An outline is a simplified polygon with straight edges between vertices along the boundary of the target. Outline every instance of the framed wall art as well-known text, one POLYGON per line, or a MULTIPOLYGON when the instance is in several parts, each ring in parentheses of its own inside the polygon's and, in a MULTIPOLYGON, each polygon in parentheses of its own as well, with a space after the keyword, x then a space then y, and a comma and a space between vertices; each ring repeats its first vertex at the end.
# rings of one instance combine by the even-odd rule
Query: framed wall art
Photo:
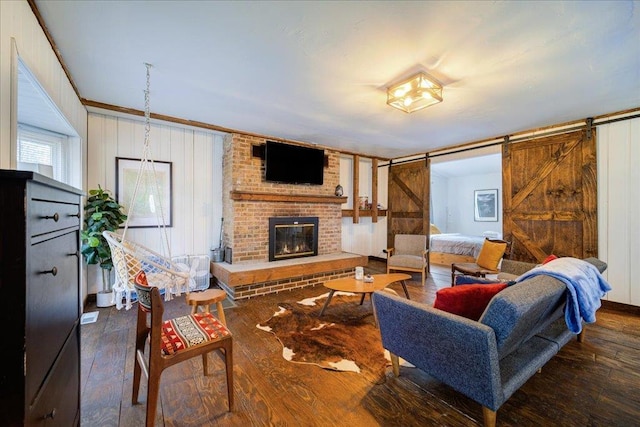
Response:
POLYGON ((144 170, 140 172, 141 159, 116 157, 116 199, 125 209, 125 213, 129 214, 128 227, 133 228, 156 227, 162 224, 162 218, 166 227, 172 227, 172 162, 153 161, 146 164, 144 170), (137 180, 140 174, 140 181, 136 195, 133 209, 129 212, 137 180))
POLYGON ((474 190, 474 220, 478 222, 498 222, 498 189, 487 189, 483 190, 474 190))

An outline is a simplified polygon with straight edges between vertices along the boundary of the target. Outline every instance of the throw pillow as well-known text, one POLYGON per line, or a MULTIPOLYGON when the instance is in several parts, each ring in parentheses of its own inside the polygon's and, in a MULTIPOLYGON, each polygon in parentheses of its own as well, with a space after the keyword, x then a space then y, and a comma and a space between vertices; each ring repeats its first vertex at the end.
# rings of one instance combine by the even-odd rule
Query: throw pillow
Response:
POLYGON ((481 316, 493 296, 507 287, 507 283, 499 283, 495 284, 473 284, 463 285, 440 289, 436 294, 436 299, 434 303, 435 308, 455 314, 477 321, 481 316))
POLYGON ((551 254, 545 258, 542 263, 542 265, 547 264, 547 263, 556 259, 558 259, 557 255, 551 254))
POLYGON ((506 243, 494 242, 487 240, 485 240, 482 247, 477 259, 476 264, 481 267, 490 270, 496 270, 499 263, 505 252, 507 245, 506 243))

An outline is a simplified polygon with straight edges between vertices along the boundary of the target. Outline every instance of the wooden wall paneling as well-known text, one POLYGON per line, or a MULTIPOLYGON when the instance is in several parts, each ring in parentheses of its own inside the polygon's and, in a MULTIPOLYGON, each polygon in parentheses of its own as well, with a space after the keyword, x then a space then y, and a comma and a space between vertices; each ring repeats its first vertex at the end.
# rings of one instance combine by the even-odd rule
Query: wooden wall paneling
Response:
POLYGON ((211 167, 212 169, 212 180, 213 184, 211 197, 212 208, 210 212, 212 216, 212 222, 215 237, 213 247, 216 248, 220 247, 220 242, 224 239, 220 236, 221 232, 221 228, 224 226, 223 213, 223 175, 222 168, 223 164, 222 160, 223 156, 223 145, 224 137, 214 133, 213 140, 214 147, 213 150, 211 167))
POLYGON ((171 243, 171 248, 172 256, 177 256, 187 254, 190 248, 187 246, 193 238, 193 225, 192 210, 190 204, 194 199, 194 186, 188 184, 193 184, 194 169, 193 158, 193 140, 192 135, 186 134, 184 130, 179 128, 171 128, 170 132, 171 158, 172 164, 173 186, 172 192, 173 224, 170 230, 172 236, 171 243))
POLYGON ((193 158, 193 170, 190 175, 192 177, 195 195, 192 212, 193 222, 193 235, 191 248, 189 253, 195 255, 200 254, 209 255, 209 250, 214 242, 214 238, 212 218, 211 199, 213 181, 212 176, 213 164, 213 139, 211 135, 206 135, 201 132, 195 131, 192 133, 194 142, 193 149, 191 154, 193 158))
MULTIPOLYGON (((172 256, 186 254, 208 254, 213 240, 213 213, 211 207, 215 202, 218 206, 215 216, 221 216, 222 194, 221 166, 222 162, 222 137, 206 131, 196 132, 183 126, 174 126, 156 123, 152 123, 151 134, 151 157, 155 160, 168 161, 172 162, 173 196, 173 227, 167 229, 172 256), (220 177, 215 184, 212 179, 214 164, 218 164, 218 173, 220 177), (216 138, 219 143, 217 160, 213 161, 214 151, 213 142, 216 138), (213 190, 213 185, 217 186, 217 191, 213 190)), ((144 141, 144 125, 143 121, 92 113, 90 117, 90 135, 88 158, 88 180, 90 189, 96 187, 98 183, 115 192, 115 157, 141 158, 144 141)), ((163 233, 156 227, 150 228, 130 228, 127 232, 127 238, 149 247, 162 253, 163 233)), ((215 235, 219 239, 219 218, 215 235)), ((98 289, 89 289, 90 294, 98 289)))
MULTIPOLYGON (((93 121, 93 125, 100 123, 103 130, 100 141, 101 143, 99 148, 101 155, 100 161, 103 172, 100 176, 101 181, 112 193, 115 199, 116 193, 116 164, 115 159, 118 154, 118 147, 116 143, 118 139, 118 125, 119 121, 116 117, 100 116, 100 118, 93 121)), ((93 162, 89 162, 88 165, 93 165, 93 162)), ((92 144, 92 148, 95 148, 95 144, 92 144)))
POLYGON ((640 119, 610 124, 598 127, 598 176, 599 190, 598 197, 600 209, 598 213, 599 245, 599 256, 608 263, 608 269, 603 273, 614 289, 607 294, 607 300, 640 306, 640 283, 636 280, 640 275, 640 201, 640 174, 636 164, 640 154, 640 119))
POLYGON ((372 162, 372 201, 371 199, 372 207, 372 211, 371 215, 373 223, 377 223, 378 219, 378 159, 373 157, 372 162))
POLYGON ((604 133, 605 137, 603 143, 607 148, 605 152, 607 157, 604 163, 606 176, 603 187, 606 199, 603 205, 607 206, 608 219, 604 225, 608 244, 605 248, 605 259, 608 263, 607 276, 612 285, 613 289, 608 293, 607 298, 612 301, 621 302, 630 302, 630 288, 629 284, 630 264, 629 252, 630 240, 628 224, 621 212, 629 212, 629 183, 625 178, 625 174, 615 172, 622 171, 628 167, 627 157, 629 153, 629 137, 628 130, 624 127, 608 127, 604 133))
POLYGON ((629 242, 629 256, 631 261, 629 265, 629 278, 627 282, 630 288, 630 293, 629 303, 640 307, 640 283, 637 279, 640 275, 640 233, 640 169, 637 164, 638 159, 640 159, 640 118, 633 121, 625 124, 629 127, 629 154, 627 157, 626 170, 628 171, 629 189, 629 193, 630 208, 627 214, 627 222, 629 226, 629 236, 632 236, 629 242))
MULTIPOLYGON (((84 141, 87 136, 87 112, 69 81, 46 36, 27 2, 2 2, 2 23, 0 27, 1 38, 7 47, 11 37, 15 39, 18 53, 57 107, 84 141)), ((9 88, 8 84, 11 77, 10 73, 12 49, 3 49, 0 62, 2 81, 2 92, 8 94, 9 90, 3 92, 5 88, 9 88)), ((9 130, 9 125, 2 120, 2 131, 2 146, 6 143, 4 136, 9 130)), ((11 112, 4 103, 1 109, 3 118, 11 112)))

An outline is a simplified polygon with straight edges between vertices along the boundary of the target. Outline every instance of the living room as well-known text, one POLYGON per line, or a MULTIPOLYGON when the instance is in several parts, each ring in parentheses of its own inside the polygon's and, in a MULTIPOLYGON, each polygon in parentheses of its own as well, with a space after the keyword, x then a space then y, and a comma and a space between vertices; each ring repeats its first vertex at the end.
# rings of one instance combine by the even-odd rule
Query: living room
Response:
MULTIPOLYGON (((30 2, 2 2, 2 97, 0 163, 3 169, 14 169, 15 102, 10 95, 13 84, 11 65, 18 56, 22 59, 78 134, 83 144, 79 172, 73 185, 86 191, 100 185, 116 192, 116 158, 141 158, 144 122, 139 116, 140 110, 125 108, 119 111, 86 103, 78 94, 30 6, 30 2)), ((223 176, 225 149, 228 144, 249 146, 264 143, 269 137, 229 132, 217 126, 191 122, 187 118, 181 123, 168 116, 152 120, 153 158, 173 164, 172 204, 174 219, 169 232, 173 255, 206 253, 222 244, 237 250, 231 218, 224 207, 230 191, 246 191, 245 186, 261 185, 262 159, 249 155, 246 159, 253 171, 245 177, 227 182, 223 176)), ((596 124, 598 148, 598 256, 610 265, 604 275, 615 287, 606 300, 634 307, 640 306, 638 286, 633 279, 637 274, 639 216, 637 202, 640 198, 637 172, 630 159, 637 158, 637 136, 640 125, 636 108, 631 111, 610 110, 600 120, 615 119, 606 124, 596 124)), ((384 259, 383 250, 389 245, 386 219, 363 216, 355 223, 352 216, 343 216, 340 211, 353 209, 356 196, 367 195, 373 200, 373 159, 380 159, 380 166, 376 170, 376 201, 386 208, 388 197, 388 157, 370 153, 365 142, 348 151, 327 147, 329 159, 325 185, 311 190, 333 198, 336 184, 343 186, 348 202, 341 204, 329 203, 332 219, 340 218, 331 230, 335 244, 326 253, 343 251, 377 259, 384 259), (355 180, 353 170, 359 171, 355 180)), ((95 280, 96 272, 83 267, 81 279, 83 304, 98 290, 95 280)), ((152 230, 133 228, 130 237, 154 247, 160 237, 152 230)), ((259 393, 304 394, 304 390, 288 383, 274 381, 275 386, 259 393)), ((246 365, 236 374, 239 382, 264 381, 253 367, 246 365)), ((308 192, 311 188, 303 186, 272 186, 273 192, 295 194, 308 192)), ((323 372, 322 377, 327 383, 326 392, 343 387, 351 387, 348 380, 329 379, 323 372)), ((421 399, 417 389, 408 384, 404 391, 394 390, 406 398, 421 399)), ((551 120, 522 130, 522 134, 544 127, 552 128, 563 123, 551 120)), ((260 315, 256 312, 246 320, 228 315, 230 322, 253 322, 260 315)), ((144 67, 140 64, 140 87, 128 88, 142 96, 144 67)), ((164 72, 161 64, 152 69, 151 83, 164 72)), ((275 345, 265 338, 263 344, 272 351, 275 345)), ((297 139, 280 136, 281 141, 298 143, 297 139)), ((502 139, 503 130, 499 129, 490 135, 502 139)), ((278 414, 270 414, 272 423, 278 423, 278 414)), ((126 322, 126 315, 119 320, 114 316, 112 322, 126 322)), ((632 342, 638 338, 632 334, 625 339, 632 342)), ((266 353, 258 351, 254 355, 267 358, 266 353)), ((518 416, 514 409, 511 419, 514 423, 518 416)), ((262 236, 260 250, 264 250, 266 244, 262 236)), ((293 419, 288 415, 281 418, 286 422, 293 419)), ((126 395, 130 384, 125 382, 126 395)), ((430 150, 415 150, 414 154, 430 150)), ((164 385, 172 383, 166 377, 164 385)), ((257 425, 265 420, 255 419, 257 425)), ((298 400, 292 405, 303 405, 298 400)), ((313 375, 313 369, 304 373, 313 375)), ((403 161, 404 156, 393 160, 403 161)))

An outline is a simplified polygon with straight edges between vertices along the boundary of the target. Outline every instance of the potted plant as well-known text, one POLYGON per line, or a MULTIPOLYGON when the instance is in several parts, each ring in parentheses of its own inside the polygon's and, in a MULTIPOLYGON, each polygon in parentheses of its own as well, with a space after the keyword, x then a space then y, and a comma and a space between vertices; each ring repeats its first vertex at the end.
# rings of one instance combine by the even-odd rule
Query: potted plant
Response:
POLYGON ((98 264, 101 269, 102 277, 102 289, 97 295, 97 307, 106 307, 113 305, 112 290, 109 281, 110 272, 113 267, 110 248, 102 233, 106 231, 115 231, 126 221, 127 215, 123 213, 123 207, 105 190, 98 185, 98 189, 89 190, 89 196, 84 207, 84 226, 81 232, 81 252, 87 264, 98 264))

